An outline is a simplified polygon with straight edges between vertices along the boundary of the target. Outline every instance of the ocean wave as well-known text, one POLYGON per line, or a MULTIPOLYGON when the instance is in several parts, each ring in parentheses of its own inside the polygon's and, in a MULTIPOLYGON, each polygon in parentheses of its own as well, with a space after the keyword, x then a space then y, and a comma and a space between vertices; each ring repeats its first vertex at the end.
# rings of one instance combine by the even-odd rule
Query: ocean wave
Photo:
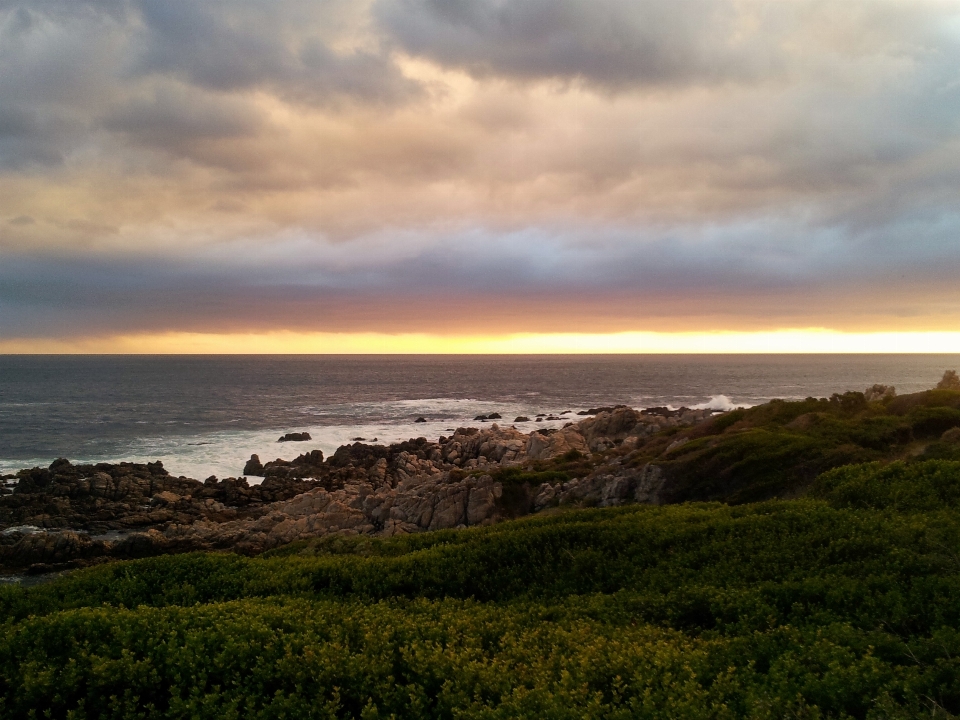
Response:
MULTIPOLYGON (((506 401, 482 400, 471 398, 429 398, 334 404, 327 406, 311 406, 317 413, 303 413, 305 423, 252 430, 228 429, 179 435, 144 435, 124 441, 110 450, 97 453, 81 453, 69 460, 82 463, 162 461, 168 472, 202 480, 210 476, 221 478, 239 476, 251 454, 257 454, 263 462, 275 459, 289 460, 306 451, 320 449, 328 457, 340 446, 352 443, 358 437, 369 443, 388 444, 419 437, 435 440, 442 435, 449 435, 458 427, 483 427, 474 417, 498 412, 503 418, 493 421, 505 426, 514 425, 527 433, 536 429, 558 428, 578 417, 565 415, 556 420, 532 421, 540 413, 557 415, 565 410, 577 410, 577 405, 561 407, 556 403, 539 404, 534 397, 506 401), (280 443, 276 439, 289 432, 310 432, 312 441, 280 443), (513 419, 519 416, 531 417, 531 422, 514 423, 513 419), (421 416, 425 422, 415 422, 421 416)), ((747 404, 716 394, 706 401, 693 404, 686 398, 649 398, 631 404, 638 408, 662 405, 675 409, 683 405, 697 409, 729 410, 747 404)), ((48 465, 56 458, 0 459, 0 473, 11 473, 23 468, 48 465)), ((251 483, 259 482, 259 478, 248 478, 251 483)))
POLYGON ((695 409, 700 410, 707 409, 719 411, 728 411, 736 409, 740 407, 752 407, 751 404, 740 402, 734 402, 727 395, 713 395, 708 401, 701 403, 692 405, 690 409, 695 409))
MULTIPOLYGON (((71 461, 79 463, 115 462, 133 462, 142 463, 160 460, 169 473, 202 480, 212 475, 219 478, 240 476, 246 462, 253 453, 263 461, 278 459, 290 460, 304 452, 320 448, 326 457, 332 455, 340 446, 350 444, 358 437, 371 444, 389 444, 420 437, 435 441, 440 435, 450 435, 456 428, 466 426, 481 427, 485 424, 472 419, 475 415, 498 411, 504 419, 494 421, 506 426, 513 425, 513 417, 525 414, 532 418, 537 411, 520 412, 520 407, 505 403, 483 403, 484 412, 477 410, 481 405, 470 405, 468 411, 437 418, 424 404, 408 406, 415 412, 406 412, 402 421, 381 417, 375 421, 323 424, 309 423, 302 425, 256 430, 227 430, 191 435, 139 437, 126 443, 114 453, 70 457, 71 461), (287 432, 310 432, 312 441, 277 443, 278 438, 287 432), (417 417, 424 417, 425 422, 415 422, 417 417)), ((53 457, 24 460, 0 460, 0 472, 11 473, 23 468, 49 465, 53 457)), ((521 423, 517 427, 526 431, 544 428, 557 428, 570 421, 569 415, 559 420, 521 423)), ((252 485, 260 482, 260 478, 248 478, 252 485)))

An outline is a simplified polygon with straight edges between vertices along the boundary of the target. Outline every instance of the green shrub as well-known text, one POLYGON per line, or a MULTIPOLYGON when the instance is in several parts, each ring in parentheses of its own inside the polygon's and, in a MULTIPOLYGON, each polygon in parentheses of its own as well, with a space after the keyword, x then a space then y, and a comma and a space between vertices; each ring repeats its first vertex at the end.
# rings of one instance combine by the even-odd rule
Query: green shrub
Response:
MULTIPOLYGON (((861 503, 835 502, 843 471, 833 471, 824 486, 826 500, 775 501, 734 507, 716 504, 569 511, 481 528, 388 539, 332 538, 316 544, 317 555, 253 558, 214 553, 172 556, 95 567, 31 589, 5 588, 0 594, 5 622, 0 633, 0 715, 12 717, 147 717, 645 718, 914 717, 933 708, 929 699, 951 712, 960 711, 960 580, 960 520, 952 513, 898 513, 861 503)), ((870 466, 847 471, 848 476, 883 477, 887 485, 910 482, 910 466, 870 466)), ((926 470, 918 476, 938 487, 950 485, 926 470)))
POLYGON ((943 407, 923 407, 912 410, 906 418, 912 426, 913 434, 920 438, 939 438, 945 431, 955 427, 960 427, 960 409, 943 407))
POLYGON ((890 509, 902 512, 930 511, 960 506, 960 461, 928 461, 917 463, 896 462, 889 464, 875 463, 837 468, 818 478, 813 494, 826 500, 836 507, 890 509))

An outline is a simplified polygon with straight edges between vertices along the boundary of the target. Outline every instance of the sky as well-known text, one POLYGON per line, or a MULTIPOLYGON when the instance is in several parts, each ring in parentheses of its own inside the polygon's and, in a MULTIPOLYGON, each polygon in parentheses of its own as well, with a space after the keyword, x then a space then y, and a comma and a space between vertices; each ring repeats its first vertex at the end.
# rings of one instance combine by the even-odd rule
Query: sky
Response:
POLYGON ((954 0, 36 0, 0 0, 0 352, 505 352, 960 351, 960 2, 954 0))

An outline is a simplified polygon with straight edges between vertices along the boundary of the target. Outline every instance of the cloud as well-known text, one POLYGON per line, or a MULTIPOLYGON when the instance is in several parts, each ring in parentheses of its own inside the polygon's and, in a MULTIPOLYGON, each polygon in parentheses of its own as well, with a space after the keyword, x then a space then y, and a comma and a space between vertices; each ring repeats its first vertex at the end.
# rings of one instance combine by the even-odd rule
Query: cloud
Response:
POLYGON ((882 327, 882 322, 939 325, 956 320, 957 200, 960 178, 960 11, 955 3, 935 0, 851 0, 847 2, 731 0, 449 0, 107 1, 0 2, 0 334, 45 334, 193 329, 435 330, 439 328, 544 331, 687 327, 767 327, 793 323, 882 327))
POLYGON ((941 1, 908 3, 879 0, 855 0, 833 5, 810 0, 775 2, 722 0, 480 0, 378 0, 375 12, 389 34, 405 51, 449 67, 460 67, 477 77, 500 76, 514 79, 575 81, 610 91, 661 87, 782 80, 790 74, 824 66, 816 56, 917 56, 945 43, 936 31, 943 14, 951 12, 941 1))
POLYGON ((502 233, 482 228, 406 238, 386 233, 337 244, 298 231, 163 254, 10 256, 0 268, 0 336, 54 337, 75 334, 79 327, 89 334, 178 331, 443 332, 571 332, 685 329, 763 329, 822 326, 851 330, 947 329, 960 320, 954 281, 960 267, 954 240, 960 228, 960 216, 955 215, 864 236, 848 227, 798 227, 776 219, 709 228, 691 226, 669 230, 584 227, 502 233), (915 244, 900 241, 908 233, 915 244))
POLYGON ((416 92, 416 84, 405 78, 388 55, 378 46, 334 50, 317 32, 323 28, 328 3, 286 2, 282 8, 258 2, 225 2, 217 0, 170 3, 163 0, 138 0, 135 4, 143 24, 138 53, 132 61, 134 73, 144 75, 156 74, 179 78, 195 86, 217 91, 266 90, 293 101, 325 105, 347 98, 382 103, 396 102, 416 92))
POLYGON ((773 57, 751 58, 729 46, 741 23, 736 5, 708 0, 692 0, 683 3, 643 0, 596 0, 590 3, 568 0, 382 0, 375 9, 382 22, 404 50, 448 66, 460 67, 479 77, 498 75, 527 80, 536 79, 580 80, 614 90, 637 86, 702 80, 747 79, 763 74, 760 66, 777 60, 773 57))

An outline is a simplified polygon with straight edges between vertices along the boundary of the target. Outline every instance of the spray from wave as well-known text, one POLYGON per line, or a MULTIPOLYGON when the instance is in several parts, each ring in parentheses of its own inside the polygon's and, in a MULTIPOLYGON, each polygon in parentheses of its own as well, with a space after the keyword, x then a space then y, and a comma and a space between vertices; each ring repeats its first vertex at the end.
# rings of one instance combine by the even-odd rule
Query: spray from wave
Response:
POLYGON ((691 409, 701 410, 708 409, 718 411, 727 411, 736 409, 739 407, 753 407, 749 404, 739 403, 734 403, 727 395, 713 395, 707 402, 692 405, 691 409))

